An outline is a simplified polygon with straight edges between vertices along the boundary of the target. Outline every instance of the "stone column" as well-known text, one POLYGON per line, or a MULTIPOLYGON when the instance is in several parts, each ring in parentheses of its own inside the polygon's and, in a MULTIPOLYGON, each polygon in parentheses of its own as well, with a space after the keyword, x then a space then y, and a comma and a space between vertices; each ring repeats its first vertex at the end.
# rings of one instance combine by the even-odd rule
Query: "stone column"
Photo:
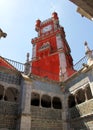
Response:
POLYGON ((85 87, 84 91, 85 93, 85 101, 89 100, 88 99, 86 91, 87 91, 85 87))
POLYGON ((90 83, 89 83, 92 95, 93 97, 93 69, 92 69, 89 76, 90 83))
POLYGON ((6 88, 4 88, 3 96, 2 100, 4 100, 5 96, 6 88))
POLYGON ((20 122, 20 126, 19 130, 31 130, 31 82, 29 78, 27 79, 23 79, 21 86, 21 94, 20 98, 21 96, 20 105, 21 103, 20 108, 20 115, 21 117, 20 122))
POLYGON ((76 106, 78 104, 77 99, 77 94, 75 94, 75 100, 76 106))
POLYGON ((68 98, 67 94, 64 94, 63 97, 62 104, 63 104, 62 108, 63 106, 62 110, 63 108, 62 114, 63 128, 63 130, 70 130, 68 127, 68 121, 67 123, 68 115, 68 100, 67 96, 68 98))
POLYGON ((42 95, 40 93, 40 98, 39 107, 43 107, 41 105, 41 97, 42 95))
POLYGON ((53 108, 53 97, 51 97, 51 108, 53 108))
POLYGON ((92 95, 93 97, 93 83, 91 83, 90 90, 91 88, 92 95))

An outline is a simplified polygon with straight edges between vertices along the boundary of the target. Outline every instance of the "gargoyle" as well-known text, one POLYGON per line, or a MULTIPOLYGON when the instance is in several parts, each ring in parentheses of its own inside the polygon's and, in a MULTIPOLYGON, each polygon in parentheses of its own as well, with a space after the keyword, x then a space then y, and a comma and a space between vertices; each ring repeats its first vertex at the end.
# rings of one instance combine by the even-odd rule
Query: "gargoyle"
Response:
POLYGON ((4 33, 0 27, 0 38, 3 37, 5 38, 7 35, 5 32, 4 33))

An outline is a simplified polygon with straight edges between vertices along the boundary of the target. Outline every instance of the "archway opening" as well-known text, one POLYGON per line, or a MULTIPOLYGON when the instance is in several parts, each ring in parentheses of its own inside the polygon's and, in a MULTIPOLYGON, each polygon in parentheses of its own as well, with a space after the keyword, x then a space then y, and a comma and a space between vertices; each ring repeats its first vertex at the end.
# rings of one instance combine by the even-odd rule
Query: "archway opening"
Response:
POLYGON ((31 95, 31 105, 35 106, 39 106, 40 102, 40 95, 38 93, 32 92, 31 95))
POLYGON ((71 108, 75 106, 76 105, 75 100, 75 98, 73 94, 71 94, 70 96, 69 94, 68 101, 68 107, 71 108))
POLYGON ((54 97, 52 102, 53 104, 53 108, 58 109, 62 109, 62 104, 60 98, 56 97, 54 97))
POLYGON ((50 108, 51 106, 51 97, 47 95, 43 95, 41 99, 41 103, 42 107, 50 108))
POLYGON ((79 104, 84 102, 85 100, 85 93, 83 89, 81 89, 77 91, 76 94, 77 103, 79 104))
POLYGON ((4 99, 3 98, 4 88, 4 86, 0 85, 0 100, 4 99))
POLYGON ((7 91, 6 89, 4 100, 7 101, 14 102, 18 102, 19 98, 19 93, 17 89, 15 88, 7 88, 7 91))

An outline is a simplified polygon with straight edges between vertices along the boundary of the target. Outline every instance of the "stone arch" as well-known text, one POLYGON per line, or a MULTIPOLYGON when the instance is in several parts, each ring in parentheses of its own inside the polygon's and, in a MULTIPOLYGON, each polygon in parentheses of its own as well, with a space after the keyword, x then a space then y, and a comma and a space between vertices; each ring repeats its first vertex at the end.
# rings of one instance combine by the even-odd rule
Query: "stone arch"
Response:
POLYGON ((35 106, 39 106, 40 102, 40 95, 38 93, 34 92, 32 92, 31 95, 31 105, 35 106))
POLYGON ((4 86, 0 84, 0 100, 4 99, 3 98, 4 90, 4 86))
POLYGON ((85 101, 85 91, 83 89, 79 89, 76 93, 75 95, 76 95, 77 104, 79 104, 85 101))
POLYGON ((7 101, 14 102, 18 102, 19 97, 19 93, 18 89, 10 87, 8 88, 7 88, 5 93, 4 100, 7 101))
POLYGON ((58 109, 62 109, 62 105, 61 100, 59 97, 53 97, 52 103, 53 107, 53 108, 58 109))
POLYGON ((75 100, 75 96, 72 94, 70 94, 68 98, 68 107, 71 108, 75 106, 76 104, 75 100))
POLYGON ((91 89, 89 84, 85 87, 86 97, 87 95, 87 100, 91 99, 93 97, 92 94, 91 89))
POLYGON ((42 95, 41 100, 41 106, 43 107, 50 108, 51 106, 51 97, 47 95, 42 95))

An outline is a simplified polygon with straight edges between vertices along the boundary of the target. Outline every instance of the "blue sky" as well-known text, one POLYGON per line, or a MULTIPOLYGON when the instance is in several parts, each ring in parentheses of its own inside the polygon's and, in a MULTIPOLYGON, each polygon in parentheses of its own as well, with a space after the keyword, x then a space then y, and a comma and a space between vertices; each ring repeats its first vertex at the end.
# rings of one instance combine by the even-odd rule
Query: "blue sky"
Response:
POLYGON ((85 18, 82 18, 76 11, 76 6, 68 0, 21 0, 0 0, 0 28, 1 28, 8 34, 6 38, 4 39, 3 37, 0 41, 0 55, 7 58, 18 61, 24 63, 26 60, 26 53, 29 52, 30 54, 30 60, 32 56, 32 48, 31 39, 35 37, 37 37, 37 33, 35 30, 35 23, 37 19, 40 19, 42 21, 51 17, 52 12, 56 11, 58 14, 60 22, 60 24, 64 27, 66 35, 66 38, 71 49, 71 53, 73 58, 74 64, 80 60, 85 54, 84 45, 83 43, 86 41, 89 43, 89 46, 92 50, 93 48, 93 22, 85 18))

